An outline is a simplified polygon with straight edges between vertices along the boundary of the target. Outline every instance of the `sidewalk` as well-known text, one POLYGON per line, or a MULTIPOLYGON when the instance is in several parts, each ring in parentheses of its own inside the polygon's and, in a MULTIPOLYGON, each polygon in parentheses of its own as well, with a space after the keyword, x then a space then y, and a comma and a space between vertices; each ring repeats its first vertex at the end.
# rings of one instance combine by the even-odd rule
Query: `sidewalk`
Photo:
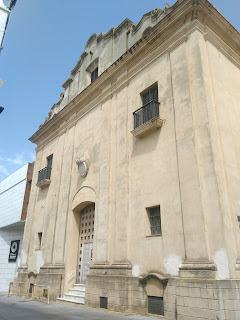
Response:
MULTIPOLYGON (((8 297, 6 292, 0 292, 0 320, 33 320, 53 319, 60 320, 127 320, 160 320, 156 317, 149 317, 137 315, 125 315, 118 313, 111 312, 106 310, 100 310, 88 308, 84 306, 77 307, 62 305, 53 302, 48 305, 47 303, 39 301, 31 300, 21 297, 12 296, 8 297)), ((161 320, 165 320, 162 317, 161 320)))

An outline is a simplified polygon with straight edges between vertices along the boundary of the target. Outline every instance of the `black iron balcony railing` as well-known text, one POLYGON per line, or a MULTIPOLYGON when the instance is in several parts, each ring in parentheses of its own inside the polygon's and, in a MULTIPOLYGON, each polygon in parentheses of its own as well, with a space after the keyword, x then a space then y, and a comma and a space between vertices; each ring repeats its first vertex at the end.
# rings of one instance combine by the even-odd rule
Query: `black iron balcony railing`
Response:
POLYGON ((51 167, 46 167, 42 169, 41 169, 38 174, 38 180, 37 184, 38 183, 44 180, 49 179, 50 179, 51 173, 51 167))
POLYGON ((148 103, 134 112, 133 111, 134 125, 134 129, 135 129, 143 124, 148 121, 154 118, 159 117, 159 103, 157 100, 153 100, 148 103))

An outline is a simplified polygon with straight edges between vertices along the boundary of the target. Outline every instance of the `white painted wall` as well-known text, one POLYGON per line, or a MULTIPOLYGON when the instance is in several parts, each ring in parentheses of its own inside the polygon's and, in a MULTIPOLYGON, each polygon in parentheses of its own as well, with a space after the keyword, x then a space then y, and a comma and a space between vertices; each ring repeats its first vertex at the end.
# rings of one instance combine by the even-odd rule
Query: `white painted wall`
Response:
POLYGON ((0 229, 0 292, 3 291, 8 291, 9 285, 10 282, 14 280, 14 277, 20 262, 20 256, 22 247, 22 243, 24 230, 24 222, 22 222, 15 226, 9 227, 4 228, 0 229), (8 262, 8 258, 9 254, 10 246, 12 240, 20 240, 20 244, 17 261, 15 262, 8 262))
POLYGON ((0 182, 0 228, 4 227, 9 225, 20 221, 21 217, 23 203, 26 184, 27 172, 28 168, 28 164, 26 164, 8 177, 0 182))
POLYGON ((2 0, 0 0, 0 45, 1 45, 4 34, 5 29, 7 20, 8 17, 10 12, 3 3, 2 0))

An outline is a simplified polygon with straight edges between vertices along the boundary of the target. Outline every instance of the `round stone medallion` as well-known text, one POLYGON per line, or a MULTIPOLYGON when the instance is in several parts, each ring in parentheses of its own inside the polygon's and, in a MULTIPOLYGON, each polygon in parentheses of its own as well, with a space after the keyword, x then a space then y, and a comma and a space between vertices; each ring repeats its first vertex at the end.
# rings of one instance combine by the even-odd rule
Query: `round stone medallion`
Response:
POLYGON ((76 164, 78 165, 78 169, 80 176, 84 177, 86 176, 88 171, 88 167, 85 159, 84 158, 80 158, 76 160, 76 164))

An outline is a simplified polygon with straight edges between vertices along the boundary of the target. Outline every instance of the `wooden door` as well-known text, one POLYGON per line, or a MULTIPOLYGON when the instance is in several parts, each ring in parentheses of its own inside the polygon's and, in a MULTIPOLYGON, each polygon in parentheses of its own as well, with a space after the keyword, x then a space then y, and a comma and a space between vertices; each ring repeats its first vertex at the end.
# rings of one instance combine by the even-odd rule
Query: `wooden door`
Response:
POLYGON ((93 251, 94 226, 95 208, 95 204, 91 204, 86 207, 81 211, 80 224, 79 248, 78 256, 79 256, 78 260, 77 277, 77 283, 85 283, 86 281, 86 276, 89 272, 90 267, 92 263, 93 251))

